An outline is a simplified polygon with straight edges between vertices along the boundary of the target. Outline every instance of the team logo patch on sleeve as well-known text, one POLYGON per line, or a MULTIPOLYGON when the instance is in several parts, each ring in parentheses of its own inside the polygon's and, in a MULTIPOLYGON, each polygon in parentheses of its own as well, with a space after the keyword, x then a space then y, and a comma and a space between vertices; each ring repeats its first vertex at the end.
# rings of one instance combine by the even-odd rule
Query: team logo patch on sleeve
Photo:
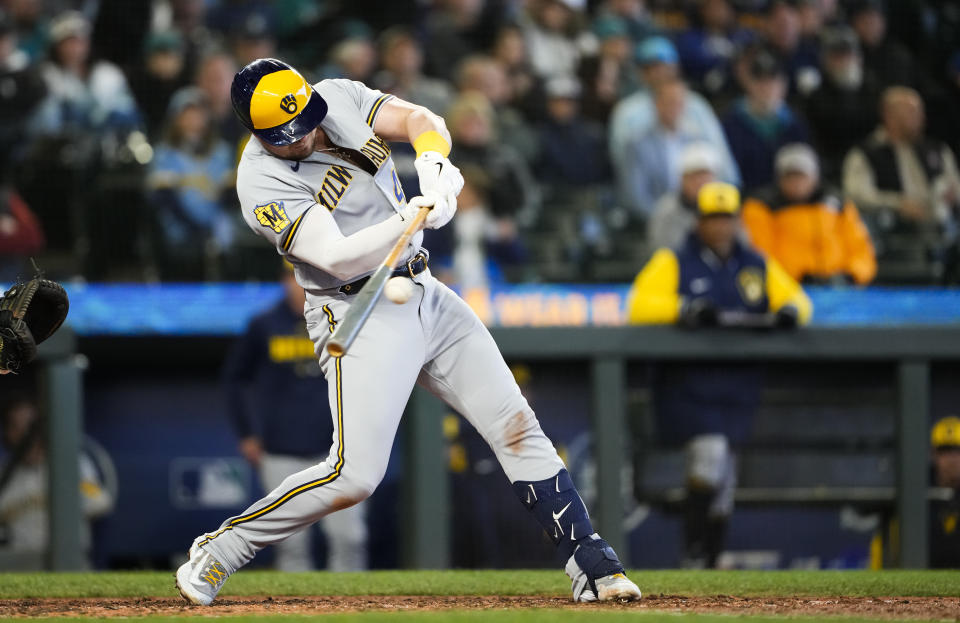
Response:
POLYGON ((263 226, 271 229, 278 234, 292 223, 285 212, 282 200, 268 203, 256 206, 254 213, 259 223, 263 226))

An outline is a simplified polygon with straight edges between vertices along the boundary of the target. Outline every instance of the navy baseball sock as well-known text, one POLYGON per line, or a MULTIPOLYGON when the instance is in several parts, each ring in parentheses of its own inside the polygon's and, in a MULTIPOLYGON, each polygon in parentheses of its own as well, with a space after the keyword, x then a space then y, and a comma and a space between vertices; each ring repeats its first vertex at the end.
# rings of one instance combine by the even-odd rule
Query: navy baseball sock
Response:
POLYGON ((566 469, 562 469, 556 476, 542 481, 517 481, 513 483, 514 490, 525 507, 530 510, 566 560, 572 555, 576 546, 582 539, 589 538, 594 532, 588 513, 566 469))

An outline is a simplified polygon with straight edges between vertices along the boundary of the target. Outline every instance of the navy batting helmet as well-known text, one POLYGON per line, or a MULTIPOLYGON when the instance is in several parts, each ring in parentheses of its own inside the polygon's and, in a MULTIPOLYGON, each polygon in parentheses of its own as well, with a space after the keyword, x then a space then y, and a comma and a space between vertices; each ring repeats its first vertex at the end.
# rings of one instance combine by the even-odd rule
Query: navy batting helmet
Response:
POLYGON ((267 58, 253 61, 235 75, 231 89, 232 106, 244 126, 259 138, 272 145, 279 146, 288 145, 304 137, 320 124, 327 112, 327 104, 304 77, 289 65, 276 59, 267 58))

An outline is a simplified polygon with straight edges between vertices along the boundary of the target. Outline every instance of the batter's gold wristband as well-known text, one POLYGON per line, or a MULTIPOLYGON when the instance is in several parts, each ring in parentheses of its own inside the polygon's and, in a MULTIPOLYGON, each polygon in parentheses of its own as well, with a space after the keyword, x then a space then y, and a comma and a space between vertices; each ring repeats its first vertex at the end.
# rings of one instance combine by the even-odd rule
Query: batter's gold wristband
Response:
POLYGON ((447 157, 451 150, 451 146, 448 142, 439 132, 431 130, 423 133, 412 142, 418 158, 423 153, 427 151, 434 151, 439 152, 442 156, 447 157))

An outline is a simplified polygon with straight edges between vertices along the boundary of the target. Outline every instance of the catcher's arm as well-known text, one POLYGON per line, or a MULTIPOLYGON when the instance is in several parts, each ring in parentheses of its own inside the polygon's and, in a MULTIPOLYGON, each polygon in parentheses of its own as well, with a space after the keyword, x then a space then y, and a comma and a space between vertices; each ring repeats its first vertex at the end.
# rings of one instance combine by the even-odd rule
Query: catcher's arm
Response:
POLYGON ((35 358, 38 345, 55 333, 67 316, 69 305, 67 294, 61 285, 53 281, 37 277, 25 283, 19 283, 10 288, 0 299, 0 374, 18 371, 35 358))

